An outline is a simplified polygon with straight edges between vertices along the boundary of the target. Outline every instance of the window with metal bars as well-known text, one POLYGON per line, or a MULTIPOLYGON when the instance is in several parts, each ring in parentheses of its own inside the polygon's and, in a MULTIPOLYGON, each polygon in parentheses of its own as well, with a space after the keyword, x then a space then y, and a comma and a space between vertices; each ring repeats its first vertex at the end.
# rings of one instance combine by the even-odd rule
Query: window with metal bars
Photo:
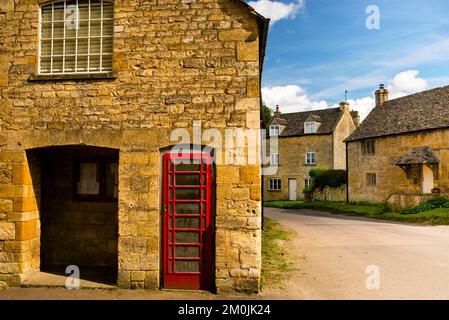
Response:
POLYGON ((39 74, 99 73, 112 71, 113 11, 113 3, 101 0, 67 0, 41 5, 40 26, 39 74))

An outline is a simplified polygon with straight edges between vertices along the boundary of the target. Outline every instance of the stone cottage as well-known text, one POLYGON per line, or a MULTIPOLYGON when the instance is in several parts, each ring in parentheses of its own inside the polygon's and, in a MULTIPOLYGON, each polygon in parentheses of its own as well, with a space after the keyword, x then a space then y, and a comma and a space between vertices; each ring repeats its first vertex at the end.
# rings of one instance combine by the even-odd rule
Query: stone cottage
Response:
POLYGON ((360 126, 347 140, 349 185, 349 201, 388 202, 397 209, 416 205, 436 194, 449 195, 449 86, 423 92, 392 100, 388 99, 389 91, 382 86, 375 92, 376 100, 376 106, 360 126))
POLYGON ((264 178, 264 200, 295 200, 304 198, 303 190, 312 183, 309 171, 313 168, 317 167, 331 169, 340 169, 345 170, 346 166, 345 140, 355 129, 359 123, 359 116, 357 111, 350 111, 348 102, 341 102, 339 108, 334 108, 294 113, 281 114, 278 106, 268 126, 267 133, 270 139, 278 139, 278 150, 268 150, 267 154, 270 158, 270 168, 276 167, 275 172, 268 172, 265 167, 264 178))
POLYGON ((241 0, 147 0, 139 1, 79 0, 0 0, 0 7, 0 224, 0 284, 19 287, 41 271, 63 273, 68 265, 78 266, 81 276, 91 274, 121 288, 175 288, 226 291, 259 291, 261 263, 261 189, 260 158, 254 163, 225 163, 217 161, 219 144, 201 140, 186 145, 192 150, 183 153, 171 151, 178 140, 171 137, 177 128, 192 134, 195 122, 201 130, 214 129, 224 135, 225 129, 260 130, 260 84, 268 22, 241 0))

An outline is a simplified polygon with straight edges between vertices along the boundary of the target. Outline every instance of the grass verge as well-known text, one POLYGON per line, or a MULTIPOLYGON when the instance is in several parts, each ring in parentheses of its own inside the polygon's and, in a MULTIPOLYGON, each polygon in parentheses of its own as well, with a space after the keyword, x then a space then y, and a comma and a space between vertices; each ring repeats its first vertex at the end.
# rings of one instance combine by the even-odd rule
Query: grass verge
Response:
POLYGON ((392 212, 383 204, 372 204, 363 202, 353 203, 322 201, 305 202, 303 201, 266 201, 263 206, 287 209, 313 209, 354 216, 358 216, 377 219, 401 222, 406 223, 412 223, 434 225, 449 225, 449 208, 439 208, 414 214, 407 214, 392 212))
POLYGON ((289 258, 288 249, 288 242, 294 237, 294 232, 286 231, 282 229, 280 224, 277 221, 264 217, 264 228, 262 236, 262 261, 261 284, 262 289, 268 286, 273 287, 280 283, 288 277, 289 272, 291 272, 293 266, 289 258))

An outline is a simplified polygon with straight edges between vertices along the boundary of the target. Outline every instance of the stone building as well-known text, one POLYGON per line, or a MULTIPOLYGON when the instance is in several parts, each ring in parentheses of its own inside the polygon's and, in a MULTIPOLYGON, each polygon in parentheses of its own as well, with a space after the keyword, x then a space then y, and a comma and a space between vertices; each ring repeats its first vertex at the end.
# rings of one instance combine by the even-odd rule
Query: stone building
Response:
MULTIPOLYGON (((191 135, 200 124, 200 130, 213 129, 224 135, 226 129, 252 129, 258 132, 260 124, 260 83, 268 21, 240 0, 145 0, 141 1, 77 0, 0 0, 0 7, 0 246, 0 285, 18 286, 28 282, 41 271, 63 273, 68 265, 78 265, 81 276, 91 274, 121 288, 180 288, 224 291, 259 291, 261 263, 261 189, 260 158, 253 163, 226 163, 218 161, 220 144, 201 140, 186 145, 193 148, 210 147, 181 154, 170 150, 180 139, 172 134, 179 128, 191 135)), ((245 145, 240 152, 249 152, 245 145)))
POLYGON ((345 139, 354 131, 359 122, 358 111, 349 111, 349 104, 343 101, 338 108, 334 108, 295 113, 281 114, 278 107, 268 126, 267 132, 270 139, 278 139, 278 150, 271 149, 267 152, 270 159, 270 169, 264 168, 264 200, 295 200, 304 198, 303 190, 312 183, 309 172, 312 168, 317 167, 331 169, 346 169, 345 139), (275 169, 273 173, 271 168, 275 169))
POLYGON ((435 194, 449 195, 449 86, 423 92, 392 100, 388 100, 388 90, 381 86, 376 92, 376 106, 360 126, 347 140, 349 185, 349 201, 389 202, 396 209, 413 206, 418 204, 435 194))

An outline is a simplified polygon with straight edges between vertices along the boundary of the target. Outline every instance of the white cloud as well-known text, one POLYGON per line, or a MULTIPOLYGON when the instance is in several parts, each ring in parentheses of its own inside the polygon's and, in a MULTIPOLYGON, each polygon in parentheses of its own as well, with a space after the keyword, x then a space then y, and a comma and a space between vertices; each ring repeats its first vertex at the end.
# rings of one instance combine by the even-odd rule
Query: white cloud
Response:
POLYGON ((404 72, 398 73, 391 81, 388 87, 390 94, 390 98, 394 99, 400 97, 414 93, 422 91, 428 88, 428 83, 425 79, 418 77, 420 71, 416 70, 409 70, 404 72))
MULTIPOLYGON (((359 111, 359 115, 362 121, 369 114, 373 108, 375 104, 375 100, 374 97, 362 97, 364 98, 356 99, 348 99, 348 102, 351 110, 359 111)), ((332 106, 337 108, 337 105, 332 106)))
POLYGON ((276 104, 281 106, 281 112, 286 113, 298 112, 303 111, 328 108, 327 102, 323 101, 311 101, 308 96, 305 92, 304 89, 296 85, 289 85, 285 86, 267 87, 262 88, 262 94, 264 101, 268 106, 274 108, 276 104))
MULTIPOLYGON (((338 107, 338 104, 331 105, 324 100, 317 100, 311 99, 302 87, 295 85, 285 85, 287 86, 266 87, 262 88, 262 94, 264 102, 270 107, 274 108, 278 104, 282 113, 288 113, 305 111, 338 107)), ((419 77, 419 71, 415 70, 409 70, 397 74, 389 83, 387 87, 390 91, 390 97, 391 99, 418 92, 428 89, 428 82, 424 79, 419 77)), ((357 110, 362 120, 371 112, 375 105, 374 95, 371 96, 348 100, 351 110, 357 110)))
POLYGON ((295 18, 298 12, 299 12, 304 8, 305 4, 305 0, 298 0, 295 2, 289 3, 287 4, 279 1, 263 0, 258 0, 256 1, 252 1, 248 3, 251 6, 259 13, 265 17, 271 19, 271 24, 283 19, 295 18))

